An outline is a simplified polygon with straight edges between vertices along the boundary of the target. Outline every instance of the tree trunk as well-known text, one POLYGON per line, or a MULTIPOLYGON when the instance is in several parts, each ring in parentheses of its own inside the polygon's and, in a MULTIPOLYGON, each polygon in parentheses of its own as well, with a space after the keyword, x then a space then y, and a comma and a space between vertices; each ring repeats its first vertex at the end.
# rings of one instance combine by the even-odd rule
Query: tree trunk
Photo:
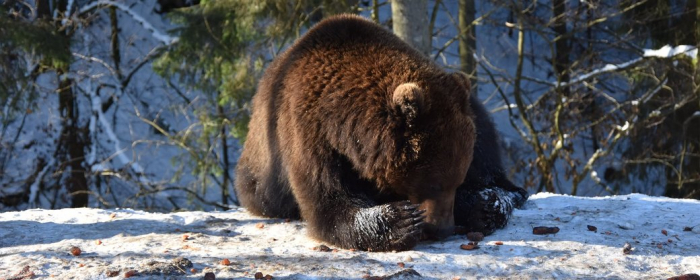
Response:
MULTIPOLYGON (((228 140, 227 134, 226 125, 223 121, 225 117, 224 110, 222 105, 217 105, 217 113, 221 121, 220 135, 219 135, 222 147, 223 169, 223 181, 221 187, 222 205, 228 205, 229 190, 228 190, 231 180, 229 171, 234 168, 231 167, 229 158, 228 154, 229 150, 227 139, 228 140)), ((227 208, 222 210, 228 210, 227 208)))
MULTIPOLYGON (((554 20, 552 28, 558 38, 555 42, 555 55, 554 60, 552 63, 554 71, 558 78, 558 81, 563 82, 568 82, 569 79, 570 53, 571 52, 567 33, 566 18, 566 0, 552 0, 552 7, 554 20)), ((566 96, 568 96, 569 90, 566 88, 561 91, 566 96)))
POLYGON ((700 46, 700 0, 696 0, 694 5, 695 9, 695 28, 694 26, 695 32, 695 39, 699 41, 696 41, 696 46, 700 46))
POLYGON ((62 129, 57 149, 57 157, 61 165, 62 172, 67 173, 60 184, 66 187, 71 195, 71 207, 88 207, 88 186, 86 176, 86 169, 84 165, 85 157, 85 150, 87 143, 87 136, 86 129, 79 124, 79 108, 77 107, 76 96, 72 88, 73 84, 72 80, 68 78, 62 78, 63 74, 67 73, 67 69, 58 69, 57 73, 60 79, 58 92, 59 96, 59 110, 61 117, 62 129))
POLYGON ((414 47, 422 53, 426 55, 430 54, 430 43, 431 37, 428 28, 428 21, 427 0, 392 0, 391 4, 393 28, 395 34, 406 42, 414 47))
MULTIPOLYGON (((63 186, 67 189, 71 196, 71 207, 88 207, 88 185, 86 176, 85 157, 85 150, 88 140, 87 129, 80 126, 79 111, 77 104, 77 96, 73 89, 73 80, 69 78, 65 74, 69 73, 69 65, 64 65, 55 70, 59 81, 57 90, 58 94, 58 108, 61 118, 62 127, 55 154, 56 158, 59 163, 59 172, 63 173, 59 182, 59 186, 63 186)), ((57 1, 55 8, 59 14, 65 13, 67 4, 66 1, 57 1)), ((71 36, 62 31, 58 31, 63 28, 60 22, 56 22, 56 30, 65 36, 71 36)), ((38 7, 49 7, 48 1, 38 1, 38 7)), ((50 19, 50 14, 41 14, 40 18, 50 19)), ((42 13, 47 13, 46 9, 42 8, 42 13)), ((70 48, 70 44, 66 47, 70 48)))
POLYGON ((475 4, 474 0, 459 0, 459 32, 460 30, 459 45, 460 70, 465 73, 470 77, 473 96, 477 91, 477 65, 474 56, 476 49, 475 24, 473 24, 476 14, 475 4))
POLYGON ((380 24, 379 13, 379 5, 378 0, 372 0, 372 7, 371 14, 371 18, 375 23, 380 24))
POLYGON ((49 0, 40 0, 36 1, 36 8, 37 18, 47 20, 51 18, 51 13, 49 0))
POLYGON ((121 84, 123 80, 121 69, 121 60, 120 51, 119 36, 119 26, 118 19, 116 11, 116 7, 111 6, 109 9, 110 20, 111 26, 111 41, 112 57, 114 62, 114 66, 118 79, 121 84))
MULTIPOLYGON (((697 67, 685 60, 671 68, 668 78, 668 83, 673 91, 685 95, 696 95, 698 102, 690 102, 676 109, 668 126, 679 133, 678 145, 669 145, 668 150, 672 153, 677 151, 679 158, 677 164, 679 175, 667 168, 667 183, 664 195, 669 197, 690 198, 700 199, 700 177, 700 128, 700 117, 695 115, 700 109, 700 91, 692 86, 693 82, 686 73, 693 71, 698 72, 697 67)), ((669 25, 663 33, 673 38, 672 45, 698 45, 698 15, 698 1, 687 1, 683 13, 676 20, 666 21, 669 25)), ((666 9, 671 11, 673 6, 666 9)))

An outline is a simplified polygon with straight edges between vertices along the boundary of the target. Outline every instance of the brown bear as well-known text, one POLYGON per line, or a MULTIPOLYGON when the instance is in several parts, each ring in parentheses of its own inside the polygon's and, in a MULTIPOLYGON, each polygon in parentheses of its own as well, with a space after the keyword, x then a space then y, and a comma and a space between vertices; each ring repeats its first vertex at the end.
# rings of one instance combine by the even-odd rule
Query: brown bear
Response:
POLYGON ((487 126, 484 132, 496 134, 488 115, 480 121, 473 108, 484 110, 469 97, 469 82, 463 74, 446 72, 386 29, 358 16, 342 15, 324 20, 312 28, 269 66, 264 75, 252 103, 253 111, 247 139, 237 167, 236 190, 241 204, 254 214, 270 217, 303 219, 308 223, 310 234, 319 239, 344 248, 384 251, 411 249, 423 235, 439 239, 453 233, 455 224, 487 232, 503 225, 512 207, 504 210, 503 203, 515 205, 521 202, 518 190, 503 189, 498 186, 503 175, 499 159, 479 166, 475 175, 470 168, 475 142, 479 142, 478 125, 487 126), (480 183, 471 184, 464 179, 471 177, 480 183), (492 171, 502 177, 488 175, 492 171))

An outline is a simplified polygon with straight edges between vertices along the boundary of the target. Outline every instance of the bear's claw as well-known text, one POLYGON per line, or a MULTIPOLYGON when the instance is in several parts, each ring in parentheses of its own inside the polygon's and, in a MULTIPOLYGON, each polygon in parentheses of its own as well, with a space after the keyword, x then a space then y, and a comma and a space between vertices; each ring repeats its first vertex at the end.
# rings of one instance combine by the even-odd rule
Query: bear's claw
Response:
POLYGON ((390 204, 390 208, 398 210, 393 215, 389 215, 389 224, 390 226, 388 234, 389 240, 386 250, 395 250, 399 251, 403 250, 407 250, 413 247, 419 242, 422 232, 425 216, 424 217, 425 210, 419 210, 417 204, 412 204, 408 201, 401 201, 390 204))

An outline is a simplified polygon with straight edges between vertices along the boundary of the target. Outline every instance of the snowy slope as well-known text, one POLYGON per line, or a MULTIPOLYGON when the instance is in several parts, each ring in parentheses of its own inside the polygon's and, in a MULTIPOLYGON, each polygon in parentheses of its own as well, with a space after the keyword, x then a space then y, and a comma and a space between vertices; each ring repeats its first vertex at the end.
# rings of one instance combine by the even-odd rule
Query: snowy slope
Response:
POLYGON ((257 271, 276 279, 361 278, 369 276, 387 276, 410 268, 427 279, 514 278, 620 278, 624 279, 661 278, 700 272, 700 201, 645 196, 638 194, 600 198, 573 197, 541 193, 533 196, 523 210, 516 210, 508 226, 483 240, 478 249, 467 251, 459 247, 469 241, 463 236, 454 236, 443 242, 423 242, 412 251, 392 253, 377 253, 342 250, 324 252, 312 249, 323 243, 307 238, 304 223, 252 217, 243 208, 226 212, 185 212, 162 214, 130 210, 71 209, 55 210, 34 210, 0 213, 0 278, 15 276, 25 267, 38 278, 65 279, 121 279, 128 270, 136 270, 142 274, 134 279, 166 278, 156 268, 167 269, 165 264, 180 256, 192 262, 195 272, 170 266, 170 274, 186 273, 175 278, 201 279, 205 272, 215 273, 216 278, 252 278, 257 271), (534 226, 555 226, 561 229, 556 235, 533 235, 534 226), (629 254, 623 254, 623 246, 627 241, 635 249, 629 254), (83 253, 72 257, 69 249, 78 246, 83 253), (119 272, 117 278, 106 277, 109 271, 119 272), (231 262, 227 267, 219 263, 226 258, 231 262), (597 232, 587 230, 588 224, 597 227, 597 232))

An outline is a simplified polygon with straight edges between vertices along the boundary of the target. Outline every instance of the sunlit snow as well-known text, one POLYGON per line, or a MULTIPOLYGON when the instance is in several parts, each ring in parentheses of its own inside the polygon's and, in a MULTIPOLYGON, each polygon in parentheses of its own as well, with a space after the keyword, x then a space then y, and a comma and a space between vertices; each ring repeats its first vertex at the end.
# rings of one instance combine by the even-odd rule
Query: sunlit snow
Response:
MULTIPOLYGON (((118 272, 121 278, 129 270, 146 272, 153 261, 168 262, 177 257, 184 257, 193 263, 194 273, 189 267, 180 278, 201 279, 206 271, 214 273, 217 278, 252 278, 257 271, 278 279, 362 278, 368 276, 386 276, 411 268, 427 279, 516 278, 560 279, 583 278, 664 279, 672 276, 700 272, 700 202, 696 200, 682 200, 636 194, 621 196, 593 198, 575 197, 541 193, 531 197, 523 209, 515 211, 507 227, 484 239, 476 250, 466 251, 459 247, 469 241, 463 236, 454 236, 439 242, 422 242, 413 251, 381 253, 344 250, 329 246, 338 251, 324 252, 312 249, 324 243, 307 238, 304 222, 254 217, 242 209, 223 212, 181 212, 162 214, 124 209, 120 210, 87 209, 33 210, 0 213, 0 278, 12 276, 26 266, 39 278, 64 279, 106 279, 109 271, 118 272), (537 226, 559 227, 559 233, 551 235, 533 235, 532 228, 537 226), (72 256, 69 251, 72 246, 80 247, 81 256, 72 256), (630 254, 623 254, 624 243, 629 243, 633 249, 630 254), (219 264, 224 259, 230 259, 230 266, 219 264), (595 227, 596 231, 589 230, 588 225, 595 227)), ((142 275, 133 279, 166 278, 162 275, 142 275)))

